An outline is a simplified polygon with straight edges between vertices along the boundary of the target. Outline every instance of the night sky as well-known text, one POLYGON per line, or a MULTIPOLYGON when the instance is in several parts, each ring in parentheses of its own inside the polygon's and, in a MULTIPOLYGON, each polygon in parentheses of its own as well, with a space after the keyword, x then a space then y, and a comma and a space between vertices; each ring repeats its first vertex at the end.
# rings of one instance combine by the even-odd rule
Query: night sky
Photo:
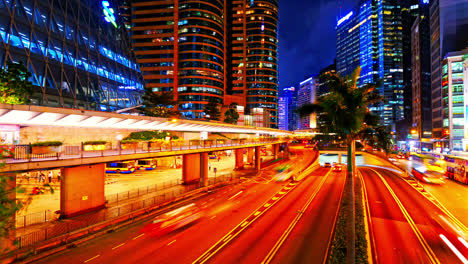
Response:
MULTIPOLYGON (((336 19, 339 14, 339 10, 337 0, 279 0, 280 19, 279 24, 279 53, 280 67, 279 75, 280 89, 290 86, 296 85, 313 74, 317 74, 324 67, 332 63, 335 56, 336 37, 335 32, 336 19)), ((357 0, 342 0, 342 14, 344 15, 349 12, 357 0)))

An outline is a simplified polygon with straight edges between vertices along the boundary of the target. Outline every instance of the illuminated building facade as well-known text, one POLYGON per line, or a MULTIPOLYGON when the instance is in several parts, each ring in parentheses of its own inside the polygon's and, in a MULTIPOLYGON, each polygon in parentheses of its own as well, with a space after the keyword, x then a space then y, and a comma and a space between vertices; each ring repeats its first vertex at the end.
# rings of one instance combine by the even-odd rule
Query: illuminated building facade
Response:
POLYGON ((430 43, 429 20, 429 11, 427 3, 426 5, 421 7, 425 10, 416 19, 412 26, 411 35, 412 67, 411 71, 412 75, 412 106, 411 104, 412 121, 411 130, 416 130, 419 139, 424 138, 432 138, 431 86, 430 59, 430 43))
POLYGON ((442 93, 443 88, 442 73, 442 60, 446 57, 449 52, 456 52, 465 49, 468 45, 468 18, 468 2, 464 0, 430 0, 431 54, 431 73, 432 105, 432 129, 433 137, 445 141, 447 136, 444 132, 443 115, 443 99, 442 93))
POLYGON ((404 90, 403 79, 403 52, 401 7, 396 0, 369 0, 361 2, 357 8, 337 21, 337 72, 344 76, 352 73, 357 66, 361 66, 361 74, 357 84, 375 83, 380 79, 382 84, 378 92, 386 98, 386 102, 370 109, 381 117, 381 125, 391 125, 395 130, 395 123, 404 118, 403 103, 403 94, 404 90))
POLYGON ((110 111, 131 107, 141 104, 141 97, 143 86, 143 80, 134 55, 131 50, 130 40, 117 10, 119 6, 116 1, 65 0, 57 1, 48 1, 30 0, 28 1, 0 1, 0 65, 4 66, 7 61, 23 62, 32 76, 30 80, 34 86, 34 92, 31 100, 33 104, 58 107, 63 107, 110 111))
POLYGON ((246 114, 255 108, 265 108, 270 115, 269 122, 273 128, 278 126, 278 53, 278 4, 276 0, 235 0, 231 1, 211 0, 192 1, 188 0, 177 0, 161 1, 141 0, 131 2, 131 24, 133 45, 147 85, 155 92, 172 91, 179 102, 178 108, 186 118, 204 118, 204 106, 212 96, 216 98, 219 104, 234 103, 245 106, 246 114))
POLYGON ((468 87, 468 49, 458 52, 448 53, 441 64, 442 94, 443 123, 442 136, 446 138, 448 142, 444 146, 450 150, 461 151, 468 151, 468 90, 465 88, 468 87))
POLYGON ((297 99, 297 89, 294 87, 287 87, 282 89, 282 97, 284 97, 288 106, 287 111, 287 130, 293 131, 297 129, 298 125, 299 115, 296 113, 298 100, 297 99))
MULTIPOLYGON (((318 76, 313 76, 305 80, 300 83, 300 87, 298 90, 298 108, 305 104, 312 103, 316 102, 316 95, 319 82, 318 76)), ((300 117, 297 129, 312 129, 316 128, 316 114, 314 113, 308 116, 300 117)))
POLYGON ((286 97, 279 97, 278 106, 278 128, 282 130, 288 130, 288 109, 289 107, 288 102, 288 98, 286 97))

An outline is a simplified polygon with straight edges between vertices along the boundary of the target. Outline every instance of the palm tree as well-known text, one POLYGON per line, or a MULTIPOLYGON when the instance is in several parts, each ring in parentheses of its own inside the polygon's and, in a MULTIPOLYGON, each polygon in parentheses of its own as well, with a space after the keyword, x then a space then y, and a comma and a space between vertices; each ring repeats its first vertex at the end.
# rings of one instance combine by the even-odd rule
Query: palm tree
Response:
POLYGON ((365 128, 370 127, 375 125, 377 118, 369 112, 368 106, 383 101, 383 99, 376 91, 377 84, 368 84, 358 87, 357 82, 360 72, 359 66, 350 76, 343 77, 337 74, 329 73, 321 76, 329 88, 330 92, 318 98, 317 103, 308 104, 304 105, 297 110, 301 116, 317 113, 323 124, 319 127, 320 133, 334 134, 345 139, 348 151, 347 160, 348 167, 346 185, 346 196, 350 205, 348 213, 347 234, 348 241, 347 250, 348 263, 354 263, 355 259, 355 239, 354 206, 354 186, 355 164, 355 140, 359 138, 361 131, 365 128))

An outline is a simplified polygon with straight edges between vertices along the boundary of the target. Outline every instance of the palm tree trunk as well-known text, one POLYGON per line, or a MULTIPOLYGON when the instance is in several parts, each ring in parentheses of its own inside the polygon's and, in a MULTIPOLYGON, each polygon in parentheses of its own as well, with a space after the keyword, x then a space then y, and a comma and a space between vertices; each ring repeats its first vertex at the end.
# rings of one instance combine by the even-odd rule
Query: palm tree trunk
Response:
POLYGON ((347 157, 348 161, 348 165, 346 183, 346 191, 347 217, 347 242, 347 264, 355 264, 355 222, 354 189, 354 182, 355 148, 355 142, 351 135, 348 135, 347 143, 348 147, 348 153, 347 157))

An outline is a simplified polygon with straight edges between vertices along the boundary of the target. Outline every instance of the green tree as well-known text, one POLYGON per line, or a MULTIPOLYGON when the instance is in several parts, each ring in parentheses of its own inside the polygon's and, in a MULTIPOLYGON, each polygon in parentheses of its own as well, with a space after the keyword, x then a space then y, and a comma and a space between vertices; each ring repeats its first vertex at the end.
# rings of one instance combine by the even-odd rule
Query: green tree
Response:
POLYGON ((153 92, 152 88, 146 87, 145 92, 143 96, 143 107, 138 108, 144 115, 148 116, 170 118, 179 116, 180 112, 174 108, 177 103, 174 99, 173 92, 168 91, 160 92, 153 92))
POLYGON ((33 91, 33 87, 32 83, 28 80, 31 76, 31 73, 27 71, 27 69, 22 62, 19 63, 7 62, 7 66, 0 70, 0 103, 11 104, 28 104, 30 101, 29 97, 31 96, 33 91))
MULTIPOLYGON (((25 188, 18 184, 16 184, 16 179, 15 175, 3 173, 0 173, 0 254, 4 253, 10 249, 11 242, 15 239, 12 235, 11 231, 15 229, 15 221, 16 213, 22 210, 26 210, 32 201, 33 197, 33 193, 26 194, 25 199, 21 200, 17 199, 16 194, 25 194, 25 188)), ((0 168, 6 166, 5 158, 12 154, 8 149, 0 146, 0 168)), ((38 194, 47 193, 54 193, 54 189, 48 184, 44 183, 38 187, 38 194)))
POLYGON ((209 103, 205 105, 204 110, 205 114, 206 114, 208 119, 211 120, 217 120, 219 121, 221 117, 221 113, 219 109, 219 105, 215 97, 210 97, 208 102, 209 103))
POLYGON ((237 112, 235 108, 236 108, 237 104, 233 103, 229 106, 229 108, 224 114, 225 119, 224 120, 225 123, 236 124, 239 118, 239 114, 237 112))
POLYGON ((337 74, 329 73, 321 76, 327 84, 330 89, 329 93, 318 98, 317 103, 307 104, 298 109, 299 115, 304 116, 313 113, 318 113, 323 123, 320 132, 328 134, 332 133, 345 139, 348 151, 347 159, 348 169, 346 184, 346 198, 348 203, 353 205, 348 207, 351 209, 347 212, 349 221, 347 224, 347 234, 348 240, 347 251, 348 262, 354 263, 355 255, 355 231, 354 214, 354 178, 355 156, 355 140, 359 138, 363 129, 375 125, 376 118, 367 110, 369 105, 375 104, 383 101, 383 99, 376 91, 377 84, 367 84, 358 88, 357 81, 361 71, 359 67, 349 76, 343 77, 337 74))

